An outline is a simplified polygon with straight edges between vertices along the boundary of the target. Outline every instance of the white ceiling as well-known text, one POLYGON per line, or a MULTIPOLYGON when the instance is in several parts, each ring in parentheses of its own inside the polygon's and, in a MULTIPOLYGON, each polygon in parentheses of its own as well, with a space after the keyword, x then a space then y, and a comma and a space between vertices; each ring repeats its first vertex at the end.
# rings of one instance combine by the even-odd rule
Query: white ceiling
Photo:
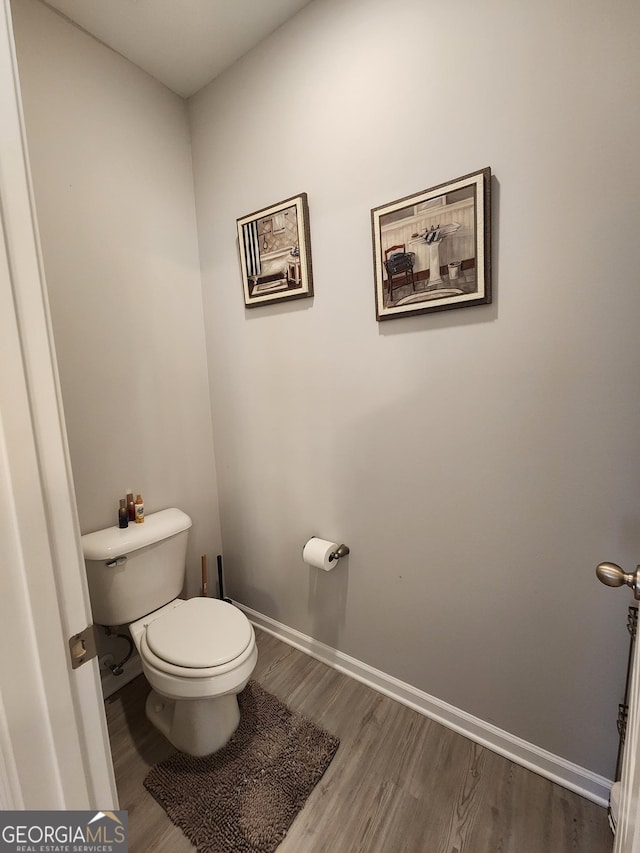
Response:
POLYGON ((160 81, 182 97, 188 97, 200 89, 307 4, 311 0, 43 0, 45 4, 59 12, 160 81))

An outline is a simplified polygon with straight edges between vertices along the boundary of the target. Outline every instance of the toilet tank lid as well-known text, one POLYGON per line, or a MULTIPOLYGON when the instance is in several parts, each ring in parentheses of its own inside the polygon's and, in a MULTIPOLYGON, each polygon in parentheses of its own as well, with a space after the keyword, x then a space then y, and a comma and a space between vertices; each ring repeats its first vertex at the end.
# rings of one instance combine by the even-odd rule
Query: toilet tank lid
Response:
POLYGON ((193 525, 189 516, 177 508, 170 508, 145 516, 145 523, 138 524, 132 521, 127 528, 121 529, 115 526, 83 535, 81 540, 85 560, 106 560, 125 555, 187 530, 193 525))

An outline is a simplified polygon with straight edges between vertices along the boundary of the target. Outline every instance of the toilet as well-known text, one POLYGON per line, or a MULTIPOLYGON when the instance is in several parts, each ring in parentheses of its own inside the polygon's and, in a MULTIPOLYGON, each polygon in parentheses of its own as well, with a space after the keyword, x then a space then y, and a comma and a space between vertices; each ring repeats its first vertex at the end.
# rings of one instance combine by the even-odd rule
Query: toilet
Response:
POLYGON ((81 536, 94 622, 104 626, 127 625, 140 657, 144 674, 152 688, 146 703, 146 715, 153 725, 179 750, 194 756, 203 756, 223 748, 237 727, 240 719, 237 694, 244 689, 257 663, 257 649, 253 627, 241 611, 228 602, 205 597, 186 600, 178 597, 183 587, 188 533, 192 523, 188 515, 175 507, 145 516, 144 524, 131 524, 126 528, 112 527, 81 536))

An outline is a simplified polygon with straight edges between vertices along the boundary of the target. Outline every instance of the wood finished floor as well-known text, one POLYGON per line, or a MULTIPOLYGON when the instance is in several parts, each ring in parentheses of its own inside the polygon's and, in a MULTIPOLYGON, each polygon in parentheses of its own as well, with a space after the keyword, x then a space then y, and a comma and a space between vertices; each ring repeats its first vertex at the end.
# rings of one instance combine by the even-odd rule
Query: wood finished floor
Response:
MULTIPOLYGON (((340 747, 331 765, 291 827, 277 853, 570 853, 610 853, 613 844, 604 809, 501 757, 296 650, 264 632, 257 631, 259 658, 254 677, 263 687, 340 738, 340 747)), ((149 768, 172 752, 172 747, 147 723, 143 707, 149 688, 142 675, 107 700, 107 717, 121 808, 129 811, 129 848, 132 853, 186 853, 194 848, 142 785, 149 768)))

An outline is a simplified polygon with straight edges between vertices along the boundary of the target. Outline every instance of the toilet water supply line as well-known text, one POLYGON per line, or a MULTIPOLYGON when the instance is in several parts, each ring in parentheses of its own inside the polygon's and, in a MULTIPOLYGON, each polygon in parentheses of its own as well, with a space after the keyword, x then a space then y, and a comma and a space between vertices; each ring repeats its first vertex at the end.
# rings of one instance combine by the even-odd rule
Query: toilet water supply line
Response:
POLYGON ((124 671, 123 667, 131 657, 133 653, 134 646, 133 642, 129 636, 124 634, 113 632, 109 626, 103 626, 106 636, 119 638, 125 640, 128 645, 128 651, 124 658, 119 662, 115 664, 110 664, 107 662, 108 656, 102 659, 104 666, 111 671, 114 676, 122 675, 124 671))

